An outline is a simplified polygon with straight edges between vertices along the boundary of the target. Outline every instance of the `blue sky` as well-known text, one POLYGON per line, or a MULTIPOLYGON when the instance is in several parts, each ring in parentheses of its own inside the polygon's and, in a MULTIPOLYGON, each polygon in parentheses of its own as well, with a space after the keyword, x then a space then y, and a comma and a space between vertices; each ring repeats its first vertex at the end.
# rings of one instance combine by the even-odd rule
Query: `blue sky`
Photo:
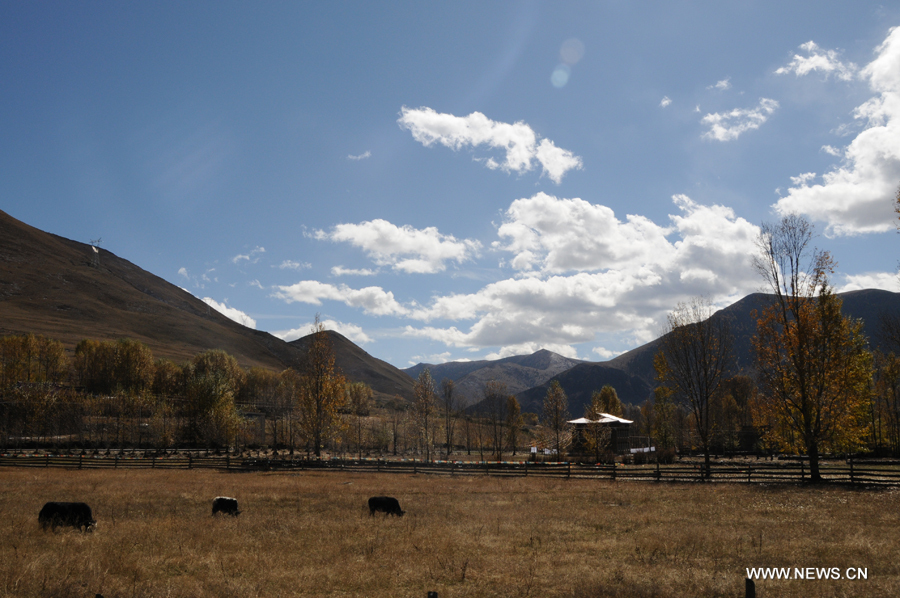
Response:
POLYGON ((759 224, 789 212, 803 213, 817 225, 817 247, 831 251, 839 265, 831 281, 838 290, 875 287, 897 291, 898 241, 892 205, 900 181, 900 27, 900 6, 866 2, 460 2, 152 2, 1 2, 0 14, 0 208, 34 227, 83 242, 102 237, 101 246, 180 286, 241 322, 291 340, 308 332, 315 315, 375 356, 397 365, 522 354, 545 348, 585 360, 603 360, 656 338, 669 309, 699 294, 721 307, 763 287, 750 262, 759 224))

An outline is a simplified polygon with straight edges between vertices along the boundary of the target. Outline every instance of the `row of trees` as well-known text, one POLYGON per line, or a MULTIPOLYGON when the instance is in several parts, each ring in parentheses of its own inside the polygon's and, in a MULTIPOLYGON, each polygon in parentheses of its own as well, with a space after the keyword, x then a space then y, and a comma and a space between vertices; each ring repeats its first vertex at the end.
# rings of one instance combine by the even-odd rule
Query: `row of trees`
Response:
POLYGON ((84 340, 78 344, 70 361, 60 342, 35 335, 11 336, 0 339, 0 417, 4 449, 13 443, 34 443, 52 437, 88 445, 143 446, 151 442, 158 448, 187 445, 213 447, 236 446, 258 441, 258 419, 267 423, 275 443, 307 448, 319 456, 323 445, 343 424, 348 403, 360 414, 373 394, 366 385, 348 385, 334 366, 334 357, 327 334, 317 319, 310 347, 304 363, 277 373, 257 367, 245 371, 232 356, 220 350, 204 351, 181 365, 167 360, 154 360, 149 347, 133 340, 104 341, 84 340))

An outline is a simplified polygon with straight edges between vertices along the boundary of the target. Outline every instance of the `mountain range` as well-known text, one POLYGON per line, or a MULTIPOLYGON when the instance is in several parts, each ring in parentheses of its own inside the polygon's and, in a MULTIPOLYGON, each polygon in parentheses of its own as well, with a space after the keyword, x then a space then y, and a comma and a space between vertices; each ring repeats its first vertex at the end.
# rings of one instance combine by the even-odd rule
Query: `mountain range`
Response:
MULTIPOLYGON (((235 357, 242 366, 278 370, 302 364, 310 337, 290 342, 234 322, 185 290, 106 250, 38 230, 0 211, 0 335, 36 333, 61 341, 70 353, 82 339, 114 340, 128 337, 146 343, 156 357, 182 362, 207 349, 222 349, 235 357)), ((605 362, 578 361, 544 350, 528 355, 492 360, 417 365, 403 370, 374 357, 338 333, 329 330, 337 365, 350 380, 368 383, 380 400, 412 400, 414 380, 427 366, 438 387, 443 379, 453 379, 459 393, 470 404, 480 401, 485 383, 492 380, 504 383, 509 393, 517 395, 524 411, 539 412, 548 386, 557 379, 569 397, 570 413, 580 415, 592 392, 610 383, 624 402, 638 404, 648 397, 654 384, 653 357, 659 344, 658 339, 605 362)), ((863 320, 872 346, 880 346, 879 321, 883 314, 900 314, 900 294, 872 289, 841 293, 844 314, 863 320)), ((730 318, 738 367, 746 371, 751 369, 750 340, 756 327, 752 312, 763 308, 772 297, 754 293, 711 316, 730 318)))

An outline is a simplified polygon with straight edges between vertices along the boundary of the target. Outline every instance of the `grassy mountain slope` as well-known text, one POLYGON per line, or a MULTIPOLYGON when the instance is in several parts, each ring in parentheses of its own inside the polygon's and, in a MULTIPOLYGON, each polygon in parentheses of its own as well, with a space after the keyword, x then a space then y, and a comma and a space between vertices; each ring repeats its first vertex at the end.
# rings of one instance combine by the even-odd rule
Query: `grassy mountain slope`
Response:
MULTIPOLYGON (((184 290, 103 249, 99 249, 99 265, 94 263, 94 251, 91 246, 38 230, 0 211, 0 335, 35 333, 59 340, 70 352, 81 339, 112 340, 127 337, 147 344, 155 356, 180 362, 208 349, 221 349, 233 355, 243 367, 257 366, 277 370, 299 365, 304 357, 303 344, 287 343, 269 333, 248 328, 229 319, 184 290)), ((412 381, 396 368, 372 357, 339 335, 332 333, 337 363, 342 365, 351 380, 367 382, 378 392, 411 398, 412 381)))

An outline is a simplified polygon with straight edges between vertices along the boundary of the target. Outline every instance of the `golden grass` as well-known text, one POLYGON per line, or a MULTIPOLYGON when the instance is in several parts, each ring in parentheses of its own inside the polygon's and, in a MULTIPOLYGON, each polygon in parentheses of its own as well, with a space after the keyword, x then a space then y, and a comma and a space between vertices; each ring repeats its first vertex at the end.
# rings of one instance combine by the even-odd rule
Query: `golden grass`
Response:
POLYGON ((743 597, 746 567, 867 567, 867 581, 758 581, 757 596, 900 596, 900 566, 897 562, 897 531, 900 520, 900 491, 859 491, 842 488, 820 488, 635 483, 561 479, 319 473, 283 474, 232 474, 209 471, 89 471, 2 468, 0 480, 0 596, 127 597, 426 596, 430 589, 442 598, 496 596, 743 597), (41 532, 36 519, 41 506, 47 500, 85 500, 100 524, 92 535, 73 531, 41 532), (365 501, 372 495, 396 495, 407 514, 404 518, 369 516, 365 501), (237 518, 210 516, 212 498, 219 494, 238 497, 243 514, 237 518))

